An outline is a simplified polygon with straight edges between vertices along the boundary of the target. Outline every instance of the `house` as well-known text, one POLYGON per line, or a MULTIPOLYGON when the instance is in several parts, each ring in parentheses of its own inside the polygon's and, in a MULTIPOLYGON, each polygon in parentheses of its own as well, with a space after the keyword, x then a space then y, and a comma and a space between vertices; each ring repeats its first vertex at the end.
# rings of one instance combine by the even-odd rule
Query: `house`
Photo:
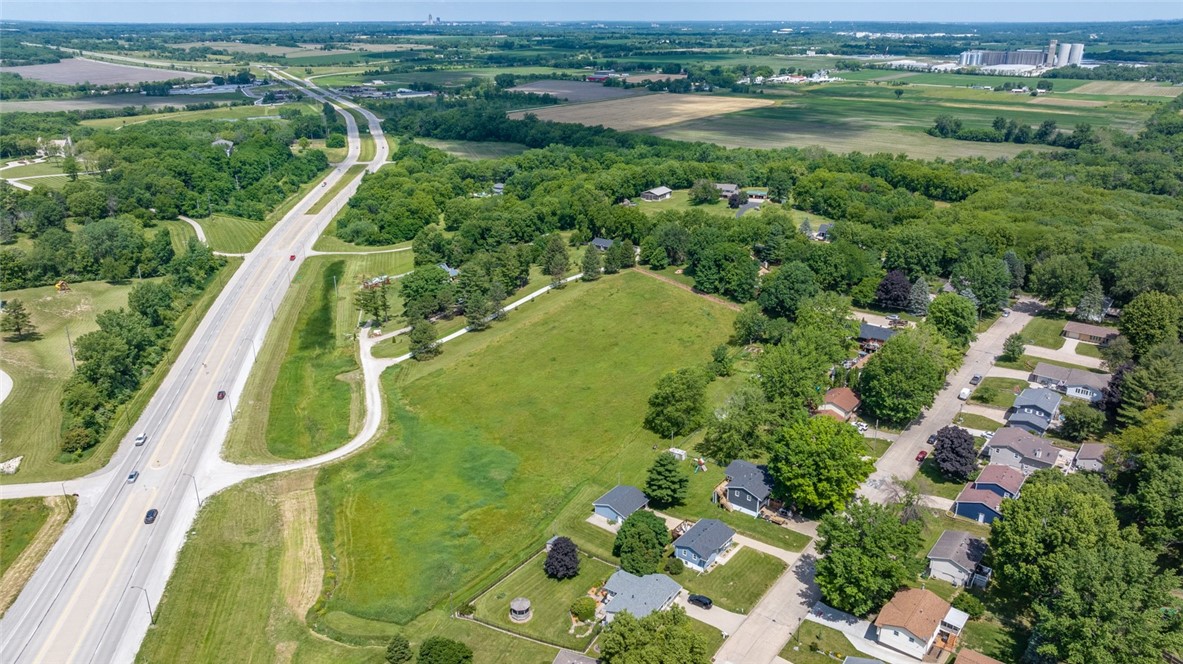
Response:
POLYGON ((832 227, 832 224, 820 224, 816 233, 816 239, 824 241, 829 239, 829 233, 832 227))
POLYGON ((831 388, 825 393, 822 405, 817 410, 817 414, 830 416, 841 421, 848 421, 853 416, 859 405, 860 401, 853 391, 847 387, 831 388))
POLYGON ((734 460, 724 469, 728 482, 726 498, 733 510, 739 511, 754 517, 759 517, 761 509, 767 505, 774 484, 764 468, 743 460, 734 460))
POLYGON ((765 188, 748 188, 744 190, 747 194, 749 201, 764 201, 768 199, 768 190, 765 188))
POLYGON ((702 519, 680 537, 673 543, 675 556, 683 561, 687 567, 703 573, 714 564, 719 556, 731 545, 735 534, 734 530, 719 520, 713 519, 702 519))
POLYGON ((649 500, 642 491, 634 487, 626 485, 618 485, 593 503, 594 513, 612 522, 621 522, 636 511, 647 506, 649 500))
POLYGON ((1079 471, 1101 472, 1104 467, 1104 457, 1108 448, 1106 445, 1097 443, 1086 443, 1081 445, 1074 458, 1073 463, 1073 469, 1079 471))
POLYGON ((460 272, 459 270, 451 267, 445 263, 441 263, 437 266, 445 271, 450 279, 455 279, 459 276, 460 272))
POLYGON ((641 195, 642 200, 651 202, 665 200, 671 197, 672 191, 669 187, 662 186, 644 191, 641 195))
POLYGON ((927 555, 929 563, 928 573, 930 577, 943 580, 958 586, 971 586, 986 551, 986 542, 979 538, 974 537, 968 532, 956 530, 945 530, 927 555))
POLYGON ((1022 472, 1015 468, 1005 465, 993 464, 985 467, 973 482, 976 488, 992 491, 1004 498, 1017 498, 1026 477, 1022 472))
POLYGON ((591 240, 590 245, 591 246, 601 251, 606 251, 614 245, 614 241, 610 239, 606 239, 597 237, 591 240))
POLYGON ((1119 336, 1119 332, 1114 329, 1076 321, 1071 321, 1066 323, 1061 333, 1064 337, 1102 346, 1106 346, 1119 336))
POLYGON ((729 199, 731 195, 739 193, 739 187, 737 184, 723 183, 715 183, 714 186, 718 191, 721 199, 729 199))
POLYGON ((964 647, 957 655, 956 664, 1003 664, 1002 662, 991 657, 982 654, 978 652, 964 647))
POLYGON ((651 574, 639 577, 623 570, 617 570, 608 580, 601 589, 605 622, 610 623, 620 612, 627 611, 636 618, 643 618, 651 613, 667 609, 682 590, 681 586, 664 574, 651 574))
POLYGON ((889 328, 867 323, 865 321, 860 323, 858 340, 865 344, 880 345, 897 333, 896 331, 889 328))
POLYGON ((1029 388, 1024 390, 1016 397, 1011 414, 1007 421, 1008 425, 1025 429, 1034 434, 1041 435, 1050 428, 1058 413, 1058 407, 1062 399, 1060 395, 1052 390, 1045 388, 1029 388))
POLYGON ((1057 463, 1063 450, 1053 445, 1048 441, 1018 427, 1009 426, 999 429, 987 444, 984 451, 989 457, 991 464, 1001 464, 1017 469, 1025 475, 1029 475, 1037 470, 1054 467, 1057 463))
POLYGON ((1062 367, 1043 362, 1038 362, 1031 374, 1030 380, 1070 397, 1096 403, 1104 399, 1104 391, 1112 378, 1112 374, 1096 373, 1082 369, 1062 367))
POLYGON ((493 184, 492 189, 492 193, 495 195, 502 195, 504 190, 504 183, 498 182, 493 184))
POLYGON ((881 644, 904 653, 918 659, 923 659, 934 648, 952 652, 968 619, 967 614, 955 608, 930 591, 922 589, 906 589, 897 593, 881 610, 874 624, 876 628, 876 640, 881 644))
POLYGON ((1003 497, 991 490, 977 488, 971 483, 964 488, 954 501, 953 506, 953 511, 956 515, 982 523, 989 524, 1001 517, 1001 504, 1003 497))
POLYGON ((572 651, 564 649, 560 649, 553 660, 551 664, 597 664, 597 660, 591 657, 572 651))

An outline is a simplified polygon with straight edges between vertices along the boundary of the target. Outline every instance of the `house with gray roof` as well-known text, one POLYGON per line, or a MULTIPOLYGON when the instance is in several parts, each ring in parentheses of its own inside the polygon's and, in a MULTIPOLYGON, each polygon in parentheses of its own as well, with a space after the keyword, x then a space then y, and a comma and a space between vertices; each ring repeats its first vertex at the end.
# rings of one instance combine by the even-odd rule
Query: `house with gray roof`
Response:
POLYGON ((953 511, 956 515, 982 523, 988 524, 1001 517, 1001 504, 1003 497, 993 491, 978 488, 972 484, 968 484, 953 502, 953 511))
POLYGON ((589 242, 590 246, 602 251, 606 251, 614 245, 614 240, 596 237, 589 242))
POLYGON ((1046 388, 1029 388, 1024 390, 1016 397, 1013 408, 1007 422, 1011 427, 1020 427, 1036 435, 1041 435, 1047 431, 1058 416, 1058 406, 1063 398, 1056 392, 1046 388))
POLYGON ((993 491, 1004 498, 1017 498, 1026 477, 1021 471, 1010 466, 999 464, 992 464, 985 467, 974 481, 974 485, 978 488, 993 491))
POLYGON ((729 481, 726 492, 726 498, 732 509, 759 518, 761 508, 766 506, 771 495, 773 482, 765 467, 742 460, 735 460, 730 463, 724 471, 729 481))
POLYGON ((439 263, 438 266, 445 271, 450 279, 454 279, 458 277, 461 272, 457 269, 451 267, 445 263, 439 263))
POLYGON ((832 224, 826 223, 822 223, 818 228, 816 234, 816 239, 824 241, 829 239, 829 234, 832 228, 832 224))
POLYGON ((721 521, 714 519, 701 519, 673 543, 675 554, 688 567, 700 572, 706 571, 731 544, 736 532, 721 521))
POLYGON ((1042 362, 1038 362, 1031 374, 1030 380, 1070 397, 1096 403, 1102 400, 1104 396, 1104 391, 1112 378, 1112 374, 1102 373, 1096 373, 1083 369, 1069 368, 1042 362))
POLYGON ((609 623, 620 613, 626 611, 637 618, 643 618, 653 612, 664 610, 671 606, 682 589, 672 578, 662 574, 651 574, 640 577, 623 570, 617 570, 602 587, 604 619, 605 623, 609 623))
POLYGON ((1109 446, 1098 443, 1086 443, 1081 445, 1074 458, 1073 463, 1073 469, 1079 471, 1101 472, 1104 467, 1104 457, 1109 446))
POLYGON ((986 542, 979 538, 974 537, 968 532, 956 530, 945 530, 927 556, 929 563, 929 576, 947 581, 957 586, 970 586, 986 551, 986 542))
POLYGON ((866 342, 882 343, 889 339, 898 332, 892 329, 864 322, 863 321, 860 325, 858 340, 866 342))
POLYGON ((502 195, 504 191, 504 183, 500 182, 492 184, 492 193, 495 195, 502 195))
POLYGON ((621 522, 634 512, 647 506, 649 500, 642 491, 629 485, 618 485, 595 501, 593 503, 593 509, 595 513, 611 522, 621 522))
POLYGON ((660 186, 642 192, 641 196, 642 200, 650 202, 669 199, 672 193, 672 189, 664 186, 660 186))
POLYGON ((984 453, 988 454, 991 464, 999 464, 1009 466, 1020 471, 1025 475, 1029 475, 1037 470, 1056 466, 1061 453, 1066 451, 1053 445, 1047 440, 1037 436, 1022 428, 1011 426, 998 429, 986 446, 984 453))
POLYGON ((728 199, 730 196, 739 192, 739 187, 737 184, 725 183, 715 183, 714 186, 719 192, 721 199, 728 199))

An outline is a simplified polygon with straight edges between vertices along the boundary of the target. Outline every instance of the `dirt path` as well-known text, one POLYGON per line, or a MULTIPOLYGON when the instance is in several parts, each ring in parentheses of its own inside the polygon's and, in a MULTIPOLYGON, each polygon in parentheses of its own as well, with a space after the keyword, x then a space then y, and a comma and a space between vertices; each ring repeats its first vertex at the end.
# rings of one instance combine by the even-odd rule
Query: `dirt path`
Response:
POLYGON ((279 480, 278 495, 282 526, 283 548, 280 567, 280 584, 286 603, 300 623, 319 595, 324 574, 323 560, 317 532, 318 524, 317 504, 314 483, 316 471, 292 474, 279 480))
POLYGON ((647 269, 638 267, 634 270, 639 273, 666 283, 709 300, 715 303, 736 311, 740 311, 743 308, 738 304, 713 295, 702 293, 695 290, 691 287, 663 275, 657 274, 647 269))
POLYGON ((13 563, 0 580, 0 615, 10 606, 64 529, 69 517, 73 512, 75 498, 63 496, 49 496, 44 499, 51 512, 46 521, 29 544, 13 563))

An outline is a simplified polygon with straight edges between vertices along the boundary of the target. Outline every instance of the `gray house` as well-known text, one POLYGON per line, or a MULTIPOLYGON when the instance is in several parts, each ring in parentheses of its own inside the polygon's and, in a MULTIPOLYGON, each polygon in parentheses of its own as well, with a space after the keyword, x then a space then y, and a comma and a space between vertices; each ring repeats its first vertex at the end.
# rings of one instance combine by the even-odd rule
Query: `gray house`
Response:
POLYGON ((1096 373, 1081 369, 1070 368, 1039 362, 1031 374, 1031 380, 1070 397, 1096 403, 1104 397, 1104 391, 1112 378, 1112 374, 1096 373))
POLYGON ((1020 427, 1036 435, 1041 435, 1048 430, 1058 414, 1058 407, 1062 399, 1058 393, 1046 388, 1029 388, 1024 390, 1016 397, 1013 408, 1007 422, 1012 427, 1020 427))
POLYGON ((885 342, 897 333, 896 330, 864 322, 861 322, 860 326, 858 339, 861 341, 881 344, 885 342))
POLYGON ((976 538, 964 531, 945 530, 927 556, 929 563, 929 577, 945 580, 957 586, 969 586, 973 581, 975 573, 986 551, 986 541, 976 538))
POLYGON ((1104 456, 1108 448, 1106 445, 1097 443, 1086 443, 1081 445, 1075 456, 1073 463, 1073 468, 1078 471, 1084 471, 1099 472, 1103 470, 1104 466, 1104 456))
POLYGON ((593 502, 594 513, 612 522, 621 522, 634 512, 647 506, 648 500, 642 491, 634 487, 626 485, 618 485, 597 500, 593 502))
POLYGON ((736 532, 721 521, 714 519, 702 519, 674 542, 675 556, 683 561, 686 566, 700 572, 706 571, 731 544, 736 532))
POLYGON ((715 183, 714 186, 719 192, 720 198, 727 199, 734 194, 738 194, 739 190, 739 186, 737 184, 725 183, 715 183))
POLYGON ((614 245, 614 240, 596 237, 589 242, 590 246, 602 251, 606 251, 614 245))
POLYGON ((739 511, 754 517, 759 517, 761 509, 767 505, 771 492, 773 484, 771 479, 764 468, 743 460, 735 460, 727 466, 725 473, 729 481, 726 494, 727 499, 733 510, 739 511))
POLYGON ((1020 471, 1025 475, 1029 475, 1037 470, 1056 466, 1063 449, 1054 446, 1048 441, 1035 435, 1024 429, 1012 426, 1000 428, 991 439, 984 450, 989 456, 991 464, 999 464, 1009 466, 1020 471))
POLYGON ((664 610, 672 604, 683 588, 666 575, 654 574, 639 577, 623 570, 617 570, 602 587, 604 619, 609 624, 619 613, 627 611, 636 618, 642 618, 656 611, 664 610))

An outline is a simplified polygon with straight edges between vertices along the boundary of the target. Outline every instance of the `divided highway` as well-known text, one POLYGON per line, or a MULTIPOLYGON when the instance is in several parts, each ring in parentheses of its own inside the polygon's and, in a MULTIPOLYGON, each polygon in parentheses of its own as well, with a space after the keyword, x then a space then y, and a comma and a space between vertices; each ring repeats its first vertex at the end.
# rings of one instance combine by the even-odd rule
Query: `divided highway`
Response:
POLYGON ((388 159, 388 148, 377 117, 308 83, 273 71, 318 101, 332 101, 347 123, 349 149, 347 158, 273 227, 253 250, 213 304, 125 441, 104 469, 86 478, 60 483, 0 486, 0 499, 67 492, 79 494, 78 507, 66 530, 0 622, 0 662, 128 662, 134 659, 168 579, 206 491, 219 489, 246 477, 274 472, 258 466, 227 481, 220 453, 237 401, 273 318, 296 272, 317 238, 357 188, 360 178, 349 184, 315 215, 307 211, 339 181, 353 164, 368 163, 371 173, 388 159), (366 119, 377 148, 373 161, 359 162, 361 142, 356 120, 344 107, 358 110, 366 119), (143 431, 149 436, 146 444, 136 447, 132 438, 143 431), (144 523, 149 509, 160 510, 155 524, 144 523), (141 473, 135 483, 127 480, 132 471, 141 473))

